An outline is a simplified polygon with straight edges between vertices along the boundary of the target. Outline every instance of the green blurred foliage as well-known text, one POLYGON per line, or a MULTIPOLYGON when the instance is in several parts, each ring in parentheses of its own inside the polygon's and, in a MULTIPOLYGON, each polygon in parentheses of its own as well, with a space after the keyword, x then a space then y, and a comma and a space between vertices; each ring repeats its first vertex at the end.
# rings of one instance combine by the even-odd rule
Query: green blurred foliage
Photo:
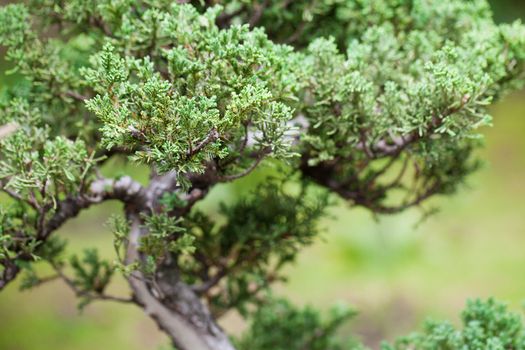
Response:
POLYGON ((508 22, 525 17, 525 5, 522 0, 490 0, 490 2, 494 12, 496 20, 502 22, 508 22))
MULTIPOLYGON (((486 146, 481 157, 488 160, 487 166, 469 179, 469 187, 451 198, 433 200, 432 204, 442 210, 420 224, 421 213, 415 210, 393 217, 381 217, 376 220, 365 210, 348 208, 342 203, 332 209, 321 225, 325 232, 321 241, 300 254, 297 264, 288 269, 289 283, 278 287, 278 293, 289 297, 296 303, 326 307, 340 299, 354 306, 360 313, 342 332, 355 334, 375 349, 382 339, 390 340, 412 329, 416 329, 426 317, 450 319, 459 324, 457 316, 467 298, 492 296, 510 302, 511 309, 518 310, 525 297, 525 281, 523 277, 525 236, 525 137, 525 91, 511 96, 492 108, 495 127, 483 131, 486 136, 486 146)), ((167 341, 140 310, 123 305, 99 303, 91 305, 79 314, 73 294, 57 281, 37 289, 19 293, 17 285, 11 285, 0 296, 0 350, 92 349, 94 344, 103 349, 153 349, 167 341)), ((104 224, 117 207, 116 203, 109 203, 88 211, 61 229, 61 236, 68 240, 73 251, 79 253, 87 247, 97 247, 102 258, 115 259, 110 230, 104 224)), ((254 187, 262 176, 260 172, 235 183, 217 187, 199 209, 218 216, 220 201, 231 201, 238 195, 254 187)), ((508 21, 525 16, 524 0, 492 0, 497 20, 508 21)), ((146 177, 144 169, 114 161, 104 169, 108 175, 132 172, 137 180, 144 181, 146 177)), ((235 315, 227 315, 222 325, 237 333, 245 327, 235 315)), ((125 292, 127 288, 123 280, 111 287, 118 292, 125 292)), ((16 76, 0 76, 0 86, 14 80, 16 76)))

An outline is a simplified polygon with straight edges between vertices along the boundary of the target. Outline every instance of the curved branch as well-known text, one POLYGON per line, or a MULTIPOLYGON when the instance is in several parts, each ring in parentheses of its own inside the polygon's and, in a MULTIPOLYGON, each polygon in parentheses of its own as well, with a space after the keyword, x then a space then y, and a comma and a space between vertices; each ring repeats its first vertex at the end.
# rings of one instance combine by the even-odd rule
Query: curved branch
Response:
MULTIPOLYGON (((374 158, 397 155, 398 154, 410 145, 415 143, 423 138, 435 133, 437 129, 442 126, 445 119, 450 116, 461 111, 469 101, 471 96, 465 94, 462 98, 457 107, 447 108, 440 116, 434 113, 429 124, 427 125, 423 134, 421 134, 419 130, 415 130, 408 134, 395 137, 391 137, 391 143, 384 139, 379 141, 370 147, 374 155, 374 158)), ((364 150, 365 146, 363 145, 358 145, 358 149, 364 150)))
MULTIPOLYGON (((197 295, 185 284, 178 279, 177 271, 170 266, 166 271, 157 272, 155 287, 151 285, 140 271, 134 271, 128 280, 134 294, 134 299, 157 324, 163 331, 167 333, 176 347, 185 350, 234 350, 226 334, 216 325, 207 308, 202 303, 197 295)), ((128 264, 142 260, 139 251, 141 237, 147 233, 141 223, 140 213, 134 212, 127 212, 132 225, 129 237, 129 242, 126 260, 128 264)))
POLYGON ((207 135, 195 148, 191 148, 187 151, 186 156, 188 159, 192 157, 198 153, 209 144, 215 141, 219 138, 219 133, 214 127, 207 135))
POLYGON ((39 238, 45 240, 50 234, 61 226, 68 220, 78 215, 81 210, 88 208, 92 205, 101 203, 101 202, 114 199, 119 200, 128 206, 143 207, 147 204, 146 190, 138 183, 128 176, 117 179, 112 179, 100 178, 92 183, 88 194, 81 194, 75 197, 69 197, 58 203, 58 208, 54 215, 48 222, 43 232, 39 233, 39 238))
MULTIPOLYGON (((127 176, 119 179, 113 179, 99 178, 92 183, 89 192, 72 197, 69 197, 57 203, 57 209, 50 219, 40 228, 36 238, 40 243, 44 243, 50 236, 55 231, 71 218, 75 217, 84 209, 107 200, 116 199, 124 203, 130 208, 144 208, 148 203, 146 190, 138 183, 127 176)), ((4 259, 0 262, 4 269, 0 278, 0 291, 19 274, 20 268, 13 259, 4 259)), ((23 254, 17 257, 23 260, 29 260, 33 258, 27 254, 23 254)))
POLYGON ((4 261, 0 261, 2 266, 4 267, 4 269, 0 278, 0 291, 11 281, 15 279, 20 270, 20 269, 13 261, 6 259, 2 260, 4 261))
POLYGON ((254 10, 248 22, 250 28, 254 28, 259 22, 260 21, 265 9, 268 5, 269 1, 265 0, 261 3, 256 3, 254 6, 254 10))

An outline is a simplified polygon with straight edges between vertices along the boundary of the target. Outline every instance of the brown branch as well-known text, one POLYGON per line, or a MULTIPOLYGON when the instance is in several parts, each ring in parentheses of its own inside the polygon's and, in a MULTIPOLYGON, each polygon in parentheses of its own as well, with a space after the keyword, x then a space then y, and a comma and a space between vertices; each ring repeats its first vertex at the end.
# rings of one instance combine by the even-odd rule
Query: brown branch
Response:
POLYGON ((80 211, 89 207, 107 200, 116 199, 121 201, 129 206, 135 206, 142 207, 147 205, 147 199, 145 190, 140 184, 133 180, 129 176, 125 176, 119 179, 108 179, 102 178, 97 180, 92 183, 89 193, 67 198, 57 203, 57 210, 47 223, 45 229, 39 233, 38 238, 44 241, 54 231, 60 227, 65 221, 78 215, 80 211))
POLYGON ((397 206, 385 206, 381 205, 368 207, 376 213, 381 214, 396 214, 414 206, 418 206, 424 201, 438 192, 439 187, 439 183, 435 183, 410 201, 407 201, 397 206))
MULTIPOLYGON (((462 99, 457 107, 447 109, 440 115, 434 114, 430 122, 427 126, 424 133, 420 134, 419 130, 415 130, 406 135, 401 135, 397 137, 391 137, 391 143, 384 139, 378 141, 378 142, 370 148, 374 154, 375 158, 394 155, 399 153, 410 145, 420 140, 424 137, 434 133, 437 129, 443 125, 443 121, 448 117, 460 111, 467 104, 470 99, 470 95, 464 95, 462 99)), ((366 151, 363 145, 358 145, 357 149, 366 151)))
POLYGON ((5 138, 9 136, 15 132, 20 128, 20 125, 18 123, 14 122, 11 122, 0 126, 0 140, 5 138))
MULTIPOLYGON (((197 350, 235 350, 226 334, 216 325, 207 308, 200 300, 198 296, 184 283, 178 277, 177 270, 170 267, 156 272, 156 284, 149 283, 143 278, 143 274, 138 270, 134 271, 128 281, 133 291, 135 300, 156 323, 161 329, 165 331, 177 348, 197 350)), ((126 258, 127 264, 142 260, 140 249, 140 242, 143 236, 148 234, 140 218, 140 213, 128 210, 127 214, 132 224, 129 239, 129 243, 126 258)))
MULTIPOLYGON (((100 178, 92 183, 89 193, 85 194, 80 194, 74 197, 69 197, 57 203, 57 209, 51 218, 47 221, 45 225, 41 225, 37 234, 36 239, 42 243, 46 241, 52 233, 62 226, 66 221, 78 215, 80 211, 89 207, 107 200, 117 199, 125 203, 128 207, 139 208, 143 208, 148 205, 147 193, 143 187, 129 177, 123 177, 119 179, 110 179, 100 178)), ((20 269, 14 261, 5 259, 1 262, 4 267, 0 281, 0 291, 19 274, 20 269)), ((17 259, 26 260, 30 260, 33 258, 25 254, 17 256, 17 259)))
POLYGON ((112 32, 107 25, 103 20, 103 19, 97 16, 95 16, 90 18, 90 24, 93 25, 101 30, 106 36, 114 38, 114 36, 112 32))
POLYGON ((228 175, 226 175, 219 177, 219 182, 229 182, 243 177, 251 173, 260 163, 264 157, 259 157, 247 168, 241 172, 236 174, 228 175))
POLYGON ((76 100, 83 102, 89 99, 90 98, 74 91, 70 90, 70 91, 63 92, 65 96, 70 97, 76 100))
POLYGON ((219 28, 223 29, 229 27, 233 18, 239 15, 243 12, 246 11, 246 6, 242 6, 238 9, 230 13, 222 12, 216 19, 216 23, 219 28))
POLYGON ((102 293, 95 293, 79 289, 73 280, 66 275, 62 270, 62 269, 54 264, 50 264, 58 275, 54 278, 59 278, 63 280, 68 287, 72 290, 77 297, 81 297, 86 298, 90 300, 96 300, 113 301, 123 303, 135 303, 135 300, 132 298, 125 298, 117 296, 109 295, 102 293))
POLYGON ((390 184, 386 185, 385 189, 389 189, 394 187, 397 186, 403 177, 407 169, 408 169, 409 157, 407 156, 403 162, 402 168, 401 169, 395 179, 390 182, 390 184))
POLYGON ((34 209, 38 211, 39 210, 39 206, 35 199, 34 198, 34 194, 33 196, 28 198, 24 198, 22 195, 17 192, 6 187, 8 185, 7 184, 0 180, 0 190, 5 192, 7 194, 12 198, 18 201, 20 201, 28 204, 34 209))
POLYGON ((191 286, 191 289, 196 293, 200 295, 207 293, 207 292, 221 281, 221 279, 225 277, 230 271, 226 266, 222 266, 220 270, 212 277, 201 284, 191 286))
POLYGON ((57 275, 45 276, 47 277, 38 278, 38 280, 34 285, 33 283, 33 287, 39 286, 46 283, 51 282, 60 278, 61 278, 60 275, 56 274, 57 275))
POLYGON ((298 40, 300 37, 304 32, 306 26, 306 22, 301 22, 297 27, 295 31, 284 41, 284 43, 289 44, 291 44, 298 40))
POLYGON ((254 4, 254 11, 248 22, 250 28, 254 28, 259 22, 263 14, 266 7, 268 6, 269 0, 265 0, 260 4, 258 3, 254 4))
POLYGON ((187 151, 186 155, 187 159, 192 157, 199 152, 209 144, 217 140, 219 136, 218 132, 214 127, 207 135, 195 148, 191 148, 187 151))
POLYGON ((255 152, 252 157, 256 158, 255 159, 250 166, 239 173, 236 174, 219 176, 218 179, 219 182, 226 182, 233 181, 237 179, 241 178, 249 174, 257 168, 257 167, 265 157, 267 155, 271 153, 271 147, 267 147, 255 152))
POLYGON ((0 262, 4 269, 0 278, 0 291, 11 281, 15 278, 20 271, 20 269, 12 260, 8 259, 4 259, 4 260, 0 262))

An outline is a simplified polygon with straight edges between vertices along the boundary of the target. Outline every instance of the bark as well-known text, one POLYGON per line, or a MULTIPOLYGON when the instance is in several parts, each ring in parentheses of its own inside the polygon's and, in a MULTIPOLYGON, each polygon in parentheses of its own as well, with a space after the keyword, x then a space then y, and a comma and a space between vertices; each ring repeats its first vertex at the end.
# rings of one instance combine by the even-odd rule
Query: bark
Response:
MULTIPOLYGON (((107 200, 115 199, 125 203, 128 208, 141 208, 147 201, 147 192, 141 185, 133 180, 129 176, 125 176, 119 179, 109 179, 101 178, 94 181, 91 185, 89 191, 72 197, 68 197, 57 203, 57 208, 55 212, 37 235, 37 240, 42 244, 49 238, 51 234, 61 227, 65 222, 77 216, 83 210, 107 200)), ((6 287, 9 283, 15 279, 20 271, 20 267, 16 264, 14 260, 6 259, 2 259, 0 263, 3 269, 0 274, 0 291, 6 287)), ((22 252, 16 258, 20 260, 33 260, 32 256, 22 252)))
POLYGON ((16 277, 20 270, 20 269, 17 265, 12 262, 8 260, 4 260, 6 261, 1 261, 1 263, 4 268, 1 275, 0 280, 0 291, 10 282, 16 277))
MULTIPOLYGON (((149 280, 139 271, 134 271, 128 280, 133 291, 135 300, 144 310, 170 338, 177 349, 182 350, 235 350, 224 331, 215 323, 208 309, 188 286, 179 279, 176 266, 168 261, 157 273, 153 281, 149 280)), ((128 212, 128 216, 132 224, 129 239, 127 258, 128 263, 139 261, 141 257, 139 252, 140 238, 147 233, 142 224, 139 213, 133 212, 128 212)))
MULTIPOLYGON (((179 278, 179 271, 175 261, 168 258, 157 270, 155 277, 147 279, 140 271, 135 271, 128 280, 133 292, 133 301, 144 309, 145 311, 171 339, 177 350, 235 350, 225 332, 217 325, 208 308, 191 288, 179 278)), ((126 262, 131 263, 142 259, 139 249, 141 237, 147 233, 142 224, 141 213, 149 214, 158 210, 158 200, 164 193, 179 190, 176 172, 170 172, 163 175, 154 175, 149 186, 146 189, 129 177, 114 179, 101 178, 94 181, 87 192, 67 198, 58 203, 56 212, 46 223, 42 230, 38 235, 38 239, 43 242, 66 221, 76 216, 84 209, 107 200, 116 199, 125 204, 126 213, 132 224, 129 240, 126 262)), ((16 277, 20 269, 12 260, 0 261, 4 268, 0 273, 0 290, 16 277)), ((189 207, 180 209, 187 212, 196 201, 204 196, 207 191, 206 185, 204 189, 194 188, 185 196, 189 207)))

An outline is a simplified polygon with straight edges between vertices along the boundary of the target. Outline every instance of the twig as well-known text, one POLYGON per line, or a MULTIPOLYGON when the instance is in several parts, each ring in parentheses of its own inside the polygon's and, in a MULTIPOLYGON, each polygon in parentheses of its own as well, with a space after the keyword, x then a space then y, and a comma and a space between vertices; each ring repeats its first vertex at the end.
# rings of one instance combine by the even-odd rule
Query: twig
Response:
POLYGON ((204 140, 203 140, 194 148, 190 148, 187 152, 185 157, 190 158, 196 154, 209 144, 213 142, 218 139, 219 135, 218 131, 214 128, 207 134, 207 135, 204 140))
POLYGON ((74 91, 70 91, 72 90, 64 92, 64 95, 70 97, 79 101, 85 101, 89 99, 90 98, 74 91))
POLYGON ((267 6, 269 1, 268 0, 263 0, 262 4, 256 3, 258 4, 254 5, 255 9, 250 19, 249 20, 249 24, 250 28, 254 28, 258 23, 263 15, 264 11, 267 6))
POLYGON ((39 210, 39 206, 34 199, 35 198, 26 198, 22 197, 19 193, 12 190, 6 187, 5 188, 6 184, 1 181, 0 182, 0 190, 4 191, 7 194, 12 198, 16 200, 24 202, 28 204, 34 209, 38 211, 39 210))
POLYGON ((91 300, 102 300, 119 302, 124 303, 133 303, 135 302, 133 298, 125 298, 117 296, 109 295, 101 293, 93 293, 89 291, 85 291, 78 288, 73 280, 66 276, 60 268, 54 264, 50 264, 56 272, 58 277, 62 279, 69 288, 74 292, 77 297, 84 297, 91 300))
POLYGON ((0 140, 5 138, 9 136, 18 130, 20 126, 18 123, 14 122, 11 122, 0 126, 0 140))
POLYGON ((207 292, 213 287, 219 283, 221 279, 227 275, 230 271, 226 266, 222 266, 222 267, 213 277, 199 285, 197 285, 191 286, 191 288, 195 293, 199 294, 203 294, 207 292))
POLYGON ((241 172, 236 174, 220 176, 219 179, 220 182, 227 182, 236 180, 245 176, 252 172, 260 163, 264 158, 265 153, 262 153, 264 154, 258 156, 252 164, 247 168, 241 172))

